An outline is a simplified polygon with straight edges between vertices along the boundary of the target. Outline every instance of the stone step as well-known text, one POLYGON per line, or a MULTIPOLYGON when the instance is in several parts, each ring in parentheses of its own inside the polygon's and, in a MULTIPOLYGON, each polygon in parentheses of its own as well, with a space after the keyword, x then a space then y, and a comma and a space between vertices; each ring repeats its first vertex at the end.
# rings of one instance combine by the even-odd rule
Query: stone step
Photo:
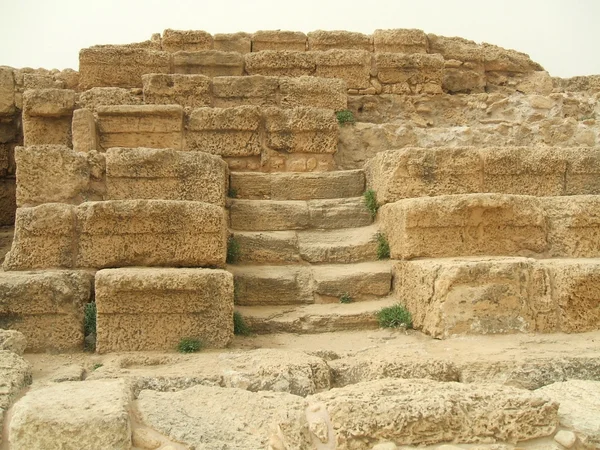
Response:
POLYGON ((229 270, 234 274, 235 292, 235 303, 240 306, 259 305, 278 305, 324 303, 339 303, 342 296, 346 297, 349 302, 371 300, 389 295, 391 287, 391 263, 386 261, 363 263, 313 266, 307 265, 279 266, 229 266, 229 270))
POLYGON ((239 263, 275 264, 283 264, 304 261, 314 264, 329 263, 352 263, 375 260, 377 256, 378 238, 378 225, 371 225, 366 227, 331 230, 271 231, 233 231, 232 235, 239 246, 239 263))
POLYGON ((246 199, 297 200, 328 199, 338 198, 358 197, 363 194, 365 187, 365 178, 363 170, 350 170, 346 171, 317 172, 309 173, 294 172, 270 173, 232 172, 230 178, 230 189, 238 199, 246 199))
POLYGON ((232 200, 230 204, 230 225, 232 229, 243 231, 273 231, 315 229, 333 229, 363 227, 371 224, 373 220, 365 205, 362 196, 353 198, 331 199, 300 201, 250 200, 232 200))
POLYGON ((298 333, 303 334, 378 328, 376 313, 382 308, 393 305, 397 302, 394 298, 384 298, 384 299, 346 304, 326 304, 270 306, 237 306, 236 310, 242 315, 252 332, 258 334, 281 333, 298 333))

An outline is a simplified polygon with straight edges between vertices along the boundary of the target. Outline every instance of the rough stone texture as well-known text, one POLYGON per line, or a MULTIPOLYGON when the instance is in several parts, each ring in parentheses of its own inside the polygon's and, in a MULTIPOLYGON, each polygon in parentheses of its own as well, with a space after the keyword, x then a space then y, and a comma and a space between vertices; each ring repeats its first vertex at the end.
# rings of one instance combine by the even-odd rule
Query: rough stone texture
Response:
POLYGON ((280 152, 301 153, 334 153, 337 149, 337 145, 339 129, 335 115, 332 110, 301 107, 292 109, 266 108, 264 112, 266 123, 266 145, 271 148, 280 152))
POLYGON ((205 50, 203 51, 180 51, 173 54, 173 72, 176 74, 199 74, 211 77, 224 76, 241 76, 244 72, 244 59, 242 55, 234 52, 224 52, 216 50, 205 50))
POLYGON ((0 225, 4 226, 11 225, 11 226, 15 223, 16 201, 16 182, 14 178, 0 178, 0 225))
POLYGON ((228 190, 227 164, 219 157, 200 152, 181 152, 169 149, 125 148, 111 148, 106 154, 106 200, 146 199, 199 201, 224 206, 228 190))
POLYGON ((279 76, 298 77, 304 75, 313 75, 316 69, 315 56, 314 52, 281 51, 265 50, 266 51, 255 52, 244 55, 245 69, 249 75, 256 75, 279 76))
POLYGON ((248 105, 267 106, 275 106, 279 105, 278 92, 280 82, 277 77, 268 77, 260 75, 250 75, 252 76, 230 77, 217 77, 212 80, 212 84, 213 106, 222 108, 248 105))
POLYGON ((548 250, 546 215, 544 208, 535 197, 492 194, 467 194, 407 199, 382 206, 380 210, 381 225, 390 245, 392 259, 409 259, 420 257, 472 256, 477 255, 508 255, 525 256, 542 253, 548 250))
POLYGON ((162 49, 169 52, 184 51, 188 51, 209 50, 213 48, 213 37, 205 31, 197 30, 179 30, 165 29, 162 35, 162 49))
POLYGON ((18 330, 27 337, 27 350, 36 352, 51 350, 80 350, 83 346, 83 325, 84 305, 90 301, 93 274, 86 272, 64 271, 46 271, 42 272, 0 272, 0 327, 18 330))
POLYGON ((401 445, 432 444, 451 441, 465 443, 500 441, 516 443, 518 441, 552 435, 558 422, 557 414, 558 404, 524 390, 494 385, 481 387, 456 383, 444 383, 427 380, 395 380, 385 379, 345 387, 311 396, 308 400, 316 409, 319 405, 327 414, 324 424, 328 430, 321 441, 339 449, 367 449, 382 441, 392 441, 401 445))
POLYGON ((12 249, 7 255, 4 264, 5 270, 23 270, 54 267, 71 268, 75 267, 96 268, 127 266, 223 266, 225 262, 226 244, 226 222, 224 210, 219 206, 198 202, 153 200, 117 200, 101 202, 90 202, 75 206, 52 203, 30 208, 20 208, 17 213, 15 236, 12 249))
POLYGON ((9 67, 0 66, 0 115, 12 115, 15 111, 15 83, 13 69, 9 67))
POLYGON ((97 351, 101 353, 116 351, 149 350, 174 350, 182 338, 195 338, 212 347, 225 347, 233 338, 233 276, 224 270, 204 269, 179 269, 129 268, 101 270, 96 274, 95 295, 98 314, 97 323, 97 351))
POLYGON ((26 90, 23 95, 23 111, 26 115, 38 117, 55 117, 70 116, 75 106, 75 91, 62 89, 34 89, 32 90, 26 90))
POLYGON ((413 53, 428 53, 428 40, 427 36, 422 30, 412 29, 376 29, 373 34, 374 51, 377 52, 404 53, 408 54, 413 53))
POLYGON ((319 77, 332 78, 339 78, 345 81, 348 89, 365 89, 370 87, 371 58, 372 56, 370 52, 357 50, 331 50, 323 52, 311 52, 314 56, 316 67, 315 75, 319 77))
MULTIPOLYGON (((24 388, 32 382, 32 372, 30 364, 22 358, 19 354, 7 349, 3 349, 0 343, 0 430, 3 430, 3 420, 6 412, 20 392, 24 388)), ((3 433, 0 431, 0 445, 3 440, 3 433)), ((3 333, 9 330, 2 330, 3 333)))
POLYGON ((313 271, 314 287, 318 303, 338 303, 343 295, 348 295, 354 301, 370 300, 388 295, 391 288, 392 276, 389 264, 385 261, 358 263, 350 266, 340 265, 321 266, 313 271))
POLYGON ((361 33, 344 31, 340 30, 332 31, 317 30, 307 34, 308 40, 308 50, 315 51, 325 51, 333 49, 356 50, 363 50, 373 52, 373 41, 371 37, 361 33))
POLYGON ((97 111, 98 129, 100 137, 100 145, 105 149, 113 147, 134 147, 167 148, 181 149, 183 136, 183 108, 178 105, 127 105, 123 106, 98 106, 97 111))
POLYGON ((332 109, 338 111, 347 109, 347 88, 345 82, 339 79, 330 78, 304 77, 296 78, 281 78, 279 82, 280 96, 280 106, 290 108, 305 106, 308 107, 332 109))
POLYGON ((136 105, 139 105, 143 103, 143 98, 141 89, 129 89, 114 87, 95 87, 80 93, 78 101, 78 107, 85 108, 95 111, 100 106, 136 105))
POLYGON ((0 329, 0 351, 9 351, 19 355, 23 354, 27 345, 27 340, 25 336, 21 332, 14 330, 8 330, 0 329))
POLYGON ((15 404, 10 425, 10 438, 11 448, 18 450, 73 450, 85 448, 91 450, 107 449, 124 450, 131 448, 131 428, 128 412, 130 393, 123 380, 98 380, 100 381, 66 382, 35 390, 31 392, 15 404))
POLYGON ((98 140, 98 135, 94 116, 92 111, 88 109, 83 108, 74 110, 72 122, 72 144, 74 152, 87 152, 99 149, 98 140))
POLYGON ((155 74, 142 75, 143 84, 144 102, 154 104, 177 104, 187 107, 196 107, 211 106, 211 87, 210 78, 204 75, 155 74))
POLYGON ((301 32, 274 30, 261 30, 254 33, 252 37, 252 51, 257 52, 265 50, 277 50, 300 51, 305 51, 307 44, 307 36, 301 32))
POLYGON ((560 404, 558 415, 561 425, 577 433, 584 444, 590 448, 598 448, 600 444, 600 402, 598 397, 600 390, 600 381, 595 381, 570 380, 563 382, 550 385, 534 391, 538 394, 547 397, 560 404))
POLYGON ((442 84, 444 69, 444 59, 439 55, 417 54, 389 53, 375 53, 375 64, 377 68, 377 78, 384 85, 383 90, 384 93, 398 94, 418 94, 422 93, 431 94, 437 94, 442 93, 442 84))
POLYGON ((86 153, 79 153, 65 146, 40 145, 25 147, 16 147, 15 156, 17 164, 17 206, 22 207, 54 202, 61 203, 79 203, 102 193, 94 183, 99 183, 104 173, 104 157, 94 151, 86 153))
POLYGON ((259 108, 254 106, 242 106, 231 108, 198 108, 191 112, 186 128, 185 149, 205 152, 222 156, 243 156, 260 155, 261 147, 259 136, 259 128, 261 124, 261 116, 259 108))
POLYGON ((28 146, 33 145, 46 145, 44 144, 71 146, 72 139, 71 130, 72 120, 70 116, 58 117, 39 117, 23 115, 23 123, 24 145, 28 146))
POLYGON ((242 32, 227 34, 218 33, 213 36, 214 42, 214 49, 217 50, 229 52, 248 53, 252 51, 252 43, 250 34, 242 32))
POLYGON ((114 46, 100 46, 80 50, 79 59, 80 81, 79 88, 84 90, 96 87, 122 87, 129 88, 142 86, 142 75, 150 73, 169 73, 171 66, 171 55, 167 52, 137 48, 130 48, 114 46))

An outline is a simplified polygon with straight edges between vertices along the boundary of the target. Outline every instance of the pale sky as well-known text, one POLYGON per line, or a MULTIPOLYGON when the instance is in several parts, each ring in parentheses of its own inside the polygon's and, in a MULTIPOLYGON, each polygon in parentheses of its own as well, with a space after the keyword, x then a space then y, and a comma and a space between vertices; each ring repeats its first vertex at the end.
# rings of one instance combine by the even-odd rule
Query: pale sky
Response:
POLYGON ((464 37, 479 42, 486 42, 527 53, 554 76, 568 77, 578 75, 600 74, 600 0, 368 0, 359 2, 354 0, 299 0, 293 1, 249 0, 0 0, 0 65, 19 67, 69 68, 78 69, 78 52, 82 48, 98 44, 120 44, 148 40, 152 34, 167 28, 205 30, 211 33, 252 32, 259 30, 278 29, 309 32, 317 29, 357 31, 368 34, 379 28, 415 28, 440 35, 464 37))

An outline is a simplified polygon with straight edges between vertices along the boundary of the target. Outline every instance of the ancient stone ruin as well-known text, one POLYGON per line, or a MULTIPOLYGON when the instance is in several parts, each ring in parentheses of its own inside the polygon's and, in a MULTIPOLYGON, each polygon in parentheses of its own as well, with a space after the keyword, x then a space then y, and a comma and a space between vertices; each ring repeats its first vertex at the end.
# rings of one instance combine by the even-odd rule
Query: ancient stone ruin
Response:
POLYGON ((341 31, 215 34, 168 29, 143 43, 94 46, 80 51, 79 71, 0 68, 0 216, 3 269, 0 273, 0 358, 0 425, 4 417, 3 450, 88 449, 349 449, 600 449, 600 76, 555 79, 523 52, 405 29, 375 31, 372 35, 341 31), (201 344, 209 350, 191 356, 174 353, 184 340, 201 344), (234 338, 234 313, 250 329, 251 336, 234 338), (396 311, 391 324, 400 328, 379 331, 383 311, 396 311))

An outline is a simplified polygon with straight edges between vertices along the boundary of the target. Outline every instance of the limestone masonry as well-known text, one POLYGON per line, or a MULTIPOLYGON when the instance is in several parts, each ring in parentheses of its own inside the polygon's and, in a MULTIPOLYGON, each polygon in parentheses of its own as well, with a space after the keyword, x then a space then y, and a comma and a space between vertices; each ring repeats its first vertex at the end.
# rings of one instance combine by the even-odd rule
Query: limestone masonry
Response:
POLYGON ((225 34, 168 29, 146 41, 125 45, 100 45, 80 50, 78 71, 0 67, 0 226, 0 264, 0 374, 0 432, 4 421, 9 450, 90 449, 307 449, 390 450, 436 444, 438 450, 600 449, 600 413, 600 353, 561 354, 555 359, 534 362, 535 370, 499 356, 493 367, 422 356, 408 348, 376 348, 341 356, 324 347, 314 351, 256 350, 238 353, 210 351, 201 361, 168 355, 189 339, 216 350, 246 342, 234 336, 234 309, 255 335, 295 336, 377 329, 381 308, 400 304, 412 317, 412 325, 421 342, 513 336, 541 341, 558 333, 596 333, 600 328, 600 75, 562 79, 553 77, 524 53, 411 29, 376 30, 370 35, 345 31, 265 31, 225 34), (85 348, 106 362, 90 370, 67 368, 49 384, 36 385, 19 401, 19 392, 31 382, 33 353, 79 353, 85 348), (172 363, 166 375, 136 376, 142 367, 172 363))

